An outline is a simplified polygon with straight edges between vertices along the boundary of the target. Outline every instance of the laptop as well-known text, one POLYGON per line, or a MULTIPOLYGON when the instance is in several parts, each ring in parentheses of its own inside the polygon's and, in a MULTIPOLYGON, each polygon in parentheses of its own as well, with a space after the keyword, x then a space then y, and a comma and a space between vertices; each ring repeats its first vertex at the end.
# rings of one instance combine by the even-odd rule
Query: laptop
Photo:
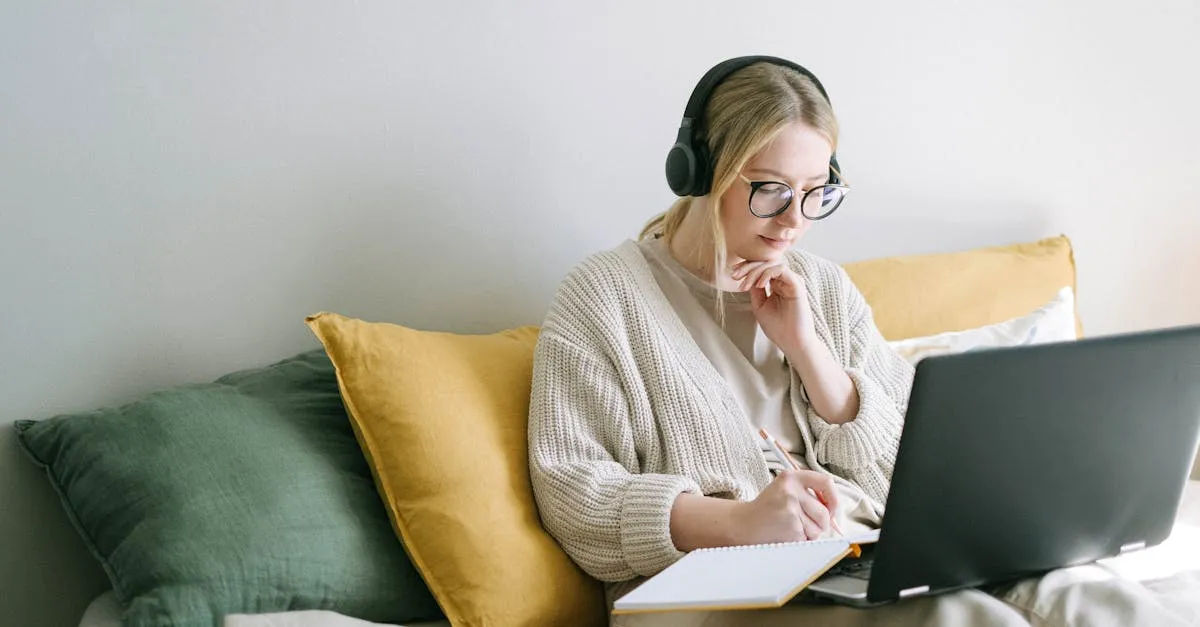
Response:
POLYGON ((1200 439, 1200 325, 1082 339, 1078 341, 986 350, 926 358, 917 365, 879 540, 860 560, 846 562, 810 585, 805 596, 865 607, 914 596, 998 584, 1155 545, 1169 536, 1200 439))

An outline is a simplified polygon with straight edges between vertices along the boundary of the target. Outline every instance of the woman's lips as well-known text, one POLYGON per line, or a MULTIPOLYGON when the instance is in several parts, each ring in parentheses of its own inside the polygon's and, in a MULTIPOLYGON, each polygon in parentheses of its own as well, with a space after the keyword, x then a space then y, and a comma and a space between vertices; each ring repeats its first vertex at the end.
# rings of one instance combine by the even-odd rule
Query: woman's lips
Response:
POLYGON ((790 240, 786 240, 776 239, 760 235, 759 237, 770 246, 777 249, 786 249, 790 247, 792 243, 790 240))

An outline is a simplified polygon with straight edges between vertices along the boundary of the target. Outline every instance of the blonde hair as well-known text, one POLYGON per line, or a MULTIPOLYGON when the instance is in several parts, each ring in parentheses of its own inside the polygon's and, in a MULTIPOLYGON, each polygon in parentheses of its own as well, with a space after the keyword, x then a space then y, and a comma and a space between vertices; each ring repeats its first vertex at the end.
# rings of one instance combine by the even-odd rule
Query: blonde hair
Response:
POLYGON ((705 219, 712 233, 714 271, 724 266, 726 259, 725 237, 719 216, 721 196, 733 185, 746 162, 761 150, 789 123, 800 121, 827 136, 835 151, 837 146, 838 126, 830 104, 812 80, 791 68, 768 62, 759 62, 734 72, 714 89, 706 105, 697 140, 707 142, 713 167, 711 191, 704 197, 681 197, 665 212, 651 219, 640 233, 639 240, 661 235, 669 245, 687 213, 695 206, 706 204, 705 219))

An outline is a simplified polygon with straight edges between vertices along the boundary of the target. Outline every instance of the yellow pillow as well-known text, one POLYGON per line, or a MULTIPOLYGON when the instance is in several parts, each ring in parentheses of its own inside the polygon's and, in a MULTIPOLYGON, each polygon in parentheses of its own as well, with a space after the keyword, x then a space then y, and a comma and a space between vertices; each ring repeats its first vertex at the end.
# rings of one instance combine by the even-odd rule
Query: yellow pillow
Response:
MULTIPOLYGON (((877 326, 887 340, 897 340, 981 327, 1026 315, 1051 300, 1062 287, 1076 288, 1076 272, 1071 243, 1065 235, 1035 242, 946 253, 891 257, 846 264, 845 269, 871 306, 877 326)), ((1080 338, 1083 334, 1077 313, 1076 322, 1080 338)))
POLYGON ((578 568, 541 526, 529 479, 527 461, 527 426, 533 352, 539 329, 529 326, 489 335, 465 335, 420 331, 390 324, 366 322, 324 312, 306 319, 335 365, 342 396, 393 523, 414 562, 452 625, 491 626, 605 625, 607 621, 603 587, 578 568))

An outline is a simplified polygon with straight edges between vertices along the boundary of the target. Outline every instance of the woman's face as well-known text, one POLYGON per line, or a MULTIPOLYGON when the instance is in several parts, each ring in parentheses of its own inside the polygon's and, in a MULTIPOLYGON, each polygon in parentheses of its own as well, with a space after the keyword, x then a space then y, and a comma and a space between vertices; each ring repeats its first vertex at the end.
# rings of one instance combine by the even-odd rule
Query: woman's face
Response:
POLYGON ((771 181, 787 183, 795 190, 797 196, 783 214, 770 218, 759 218, 749 210, 750 185, 739 177, 721 199, 720 217, 726 238, 728 262, 732 264, 744 259, 756 261, 779 259, 804 233, 812 223, 802 216, 799 205, 804 192, 816 186, 827 182, 832 148, 828 139, 811 127, 801 122, 794 122, 783 128, 776 137, 748 162, 742 171, 742 175, 751 181, 771 181))

